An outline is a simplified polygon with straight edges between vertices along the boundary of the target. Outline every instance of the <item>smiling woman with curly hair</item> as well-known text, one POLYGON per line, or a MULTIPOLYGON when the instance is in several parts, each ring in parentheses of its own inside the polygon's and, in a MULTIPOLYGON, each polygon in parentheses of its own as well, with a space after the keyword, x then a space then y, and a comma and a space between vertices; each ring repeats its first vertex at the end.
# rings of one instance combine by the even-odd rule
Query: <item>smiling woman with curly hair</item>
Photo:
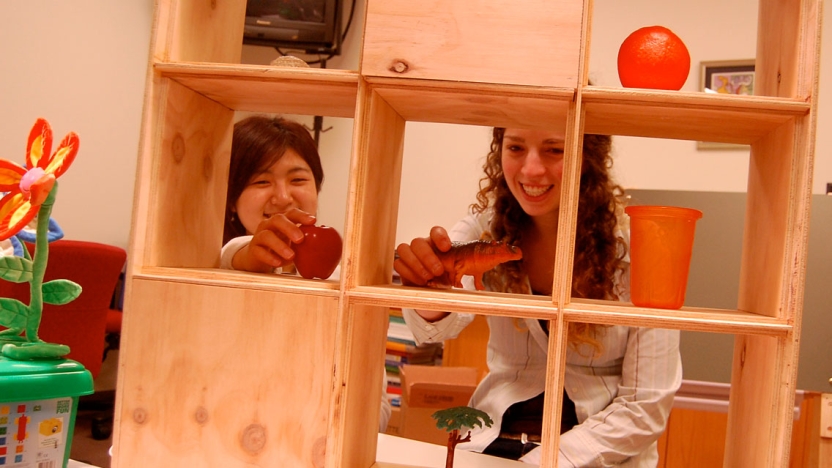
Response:
MULTIPOLYGON (((572 296, 581 298, 618 300, 618 295, 614 290, 614 278, 624 267, 621 262, 626 246, 620 236, 616 234, 619 213, 623 210, 621 201, 622 189, 611 181, 609 173, 612 163, 610 155, 611 137, 603 135, 585 135, 584 141, 572 288, 572 296)), ((485 213, 493 206, 490 230, 485 236, 514 245, 522 245, 524 225, 532 221, 508 188, 502 168, 502 148, 505 128, 494 128, 491 146, 484 168, 485 175, 481 180, 477 203, 471 206, 474 213, 485 213)), ((485 281, 492 285, 491 289, 507 292, 530 293, 521 262, 509 262, 500 265, 485 275, 485 281)), ((571 344, 587 343, 597 348, 597 341, 593 338, 599 331, 597 326, 590 324, 571 323, 569 337, 571 344)))
MULTIPOLYGON (((655 467, 658 461, 657 440, 664 430, 682 376, 678 331, 569 322, 567 354, 563 390, 558 466, 609 466, 655 467)), ((394 266, 406 286, 422 286, 445 272, 435 252, 449 250, 453 241, 492 239, 521 247, 523 259, 504 263, 483 275, 483 283, 491 291, 552 296, 564 163, 564 132, 555 131, 495 128, 473 211, 449 231, 435 226, 428 236, 398 246, 394 266)), ((470 405, 491 415, 494 426, 472 430, 471 441, 460 448, 539 464, 548 349, 548 321, 495 316, 485 312, 490 330, 487 359, 489 372, 472 396, 470 405)), ((629 301, 629 286, 626 221, 623 217, 622 189, 611 180, 611 137, 587 134, 583 139, 580 185, 571 293, 573 297, 614 301, 629 301)), ((436 342, 455 337, 474 317, 470 314, 405 309, 404 316, 419 342, 436 342)), ((465 289, 474 289, 473 283, 464 278, 465 289)))

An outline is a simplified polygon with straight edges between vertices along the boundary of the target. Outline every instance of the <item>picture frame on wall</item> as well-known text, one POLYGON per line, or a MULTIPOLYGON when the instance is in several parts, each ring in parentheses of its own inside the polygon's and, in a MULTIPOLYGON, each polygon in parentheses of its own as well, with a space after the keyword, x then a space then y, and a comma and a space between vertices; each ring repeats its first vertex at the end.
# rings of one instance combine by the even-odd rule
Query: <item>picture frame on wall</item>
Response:
MULTIPOLYGON (((706 61, 700 62, 700 91, 708 93, 717 93, 739 95, 753 95, 755 80, 755 59, 743 59, 741 60, 706 61)), ((748 149, 750 145, 726 143, 697 141, 697 150, 721 150, 748 149)))

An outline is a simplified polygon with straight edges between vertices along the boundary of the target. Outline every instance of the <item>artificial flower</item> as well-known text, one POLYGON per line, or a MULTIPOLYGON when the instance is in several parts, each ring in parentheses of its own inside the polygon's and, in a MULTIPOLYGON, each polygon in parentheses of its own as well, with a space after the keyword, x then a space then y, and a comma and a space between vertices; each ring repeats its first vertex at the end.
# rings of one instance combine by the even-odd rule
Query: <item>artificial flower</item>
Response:
MULTIPOLYGON (((0 240, 0 257, 7 256, 11 256, 24 257, 25 242, 32 244, 36 244, 37 226, 37 215, 29 223, 15 235, 5 240, 0 240)), ((48 225, 47 241, 51 243, 64 237, 64 233, 57 221, 50 217, 48 225)))
POLYGON ((0 192, 8 192, 0 201, 0 240, 4 240, 12 236, 25 227, 35 217, 39 208, 46 200, 56 181, 69 167, 77 154, 79 146, 79 137, 73 132, 68 133, 64 138, 55 152, 50 155, 53 137, 50 124, 40 117, 35 123, 28 138, 25 167, 4 159, 0 159, 0 192))

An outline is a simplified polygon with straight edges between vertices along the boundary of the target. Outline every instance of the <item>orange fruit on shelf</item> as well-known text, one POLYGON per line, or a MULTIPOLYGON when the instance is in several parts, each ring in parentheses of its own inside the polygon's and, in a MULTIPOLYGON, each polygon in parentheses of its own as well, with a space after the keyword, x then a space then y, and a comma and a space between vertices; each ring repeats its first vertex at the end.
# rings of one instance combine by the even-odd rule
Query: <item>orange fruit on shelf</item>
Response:
POLYGON ((624 87, 629 87, 672 90, 680 90, 687 79, 690 69, 690 55, 683 41, 669 29, 662 26, 650 26, 638 29, 629 35, 620 46, 618 57, 618 70, 620 81, 624 87))

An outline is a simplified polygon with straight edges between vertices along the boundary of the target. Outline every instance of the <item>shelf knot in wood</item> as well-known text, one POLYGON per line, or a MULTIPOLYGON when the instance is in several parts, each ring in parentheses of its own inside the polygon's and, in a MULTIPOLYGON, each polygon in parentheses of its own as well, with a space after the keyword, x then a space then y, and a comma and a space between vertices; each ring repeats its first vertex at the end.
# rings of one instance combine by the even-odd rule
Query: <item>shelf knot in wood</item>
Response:
POLYGON ((171 153, 175 162, 180 163, 184 159, 185 153, 185 142, 183 137, 181 133, 177 133, 173 139, 171 146, 171 153))
POLYGON ((194 418, 197 423, 201 425, 205 425, 209 419, 209 414, 206 408, 201 406, 196 409, 194 414, 194 418))
POLYGON ((389 69, 392 72, 401 74, 406 73, 409 69, 409 65, 405 61, 401 60, 395 60, 389 69))
POLYGON ((241 438, 241 448, 250 454, 255 455, 259 453, 265 446, 267 438, 265 429, 261 424, 253 423, 246 427, 243 431, 241 438))
POLYGON ((138 424, 143 424, 147 422, 148 416, 147 411, 143 408, 136 408, 133 412, 133 420, 138 424))

